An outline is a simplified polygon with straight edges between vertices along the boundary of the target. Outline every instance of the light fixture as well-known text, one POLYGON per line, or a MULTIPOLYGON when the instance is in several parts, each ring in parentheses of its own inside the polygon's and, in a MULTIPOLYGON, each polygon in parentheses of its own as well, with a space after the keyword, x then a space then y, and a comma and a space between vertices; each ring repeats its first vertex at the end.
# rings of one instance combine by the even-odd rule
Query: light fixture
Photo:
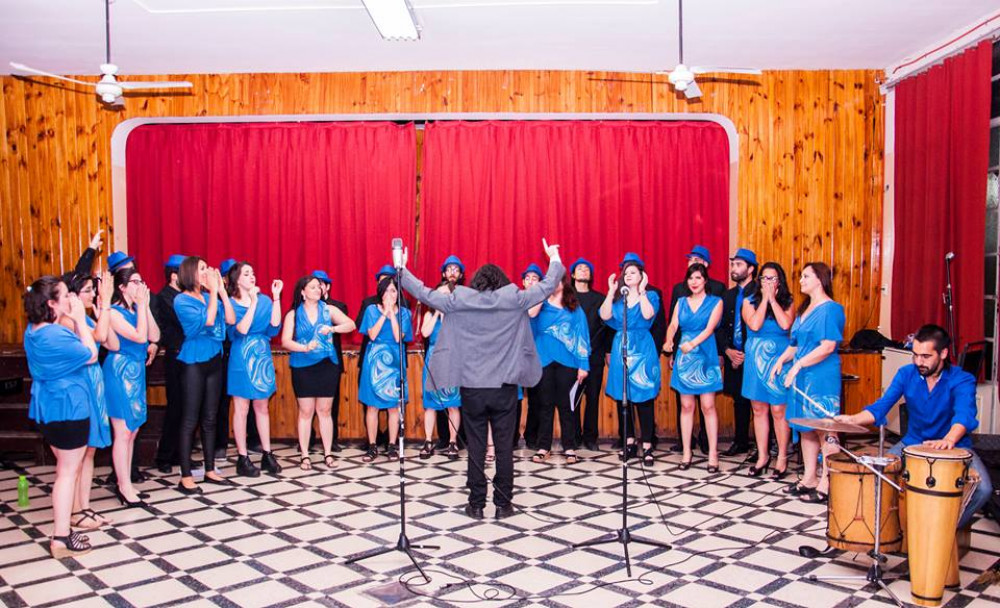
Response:
POLYGON ((362 0, 365 7, 381 36, 386 40, 419 40, 419 31, 414 14, 407 0, 362 0))

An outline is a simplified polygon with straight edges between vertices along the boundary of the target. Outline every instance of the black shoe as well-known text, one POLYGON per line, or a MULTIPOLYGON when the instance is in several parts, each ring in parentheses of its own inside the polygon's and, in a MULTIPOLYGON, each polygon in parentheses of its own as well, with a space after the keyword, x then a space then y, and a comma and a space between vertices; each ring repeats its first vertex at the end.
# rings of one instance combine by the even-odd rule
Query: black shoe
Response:
POLYGON ((651 446, 650 448, 645 450, 643 454, 642 462, 645 467, 653 466, 655 461, 654 458, 654 450, 651 446))
POLYGON ((418 455, 419 459, 428 460, 434 453, 434 444, 429 441, 425 441, 418 455))
POLYGON ((239 455, 236 464, 236 471, 238 476, 254 478, 259 477, 261 471, 253 464, 248 455, 239 455))
POLYGON ((261 469, 269 474, 276 475, 283 471, 272 450, 267 452, 262 452, 261 461, 261 469))
POLYGON ((142 483, 149 480, 151 478, 145 472, 138 470, 133 470, 130 476, 132 483, 142 483))
POLYGON ((191 488, 184 486, 182 482, 178 482, 176 489, 183 494, 188 495, 198 495, 203 494, 203 490, 198 486, 191 488))
POLYGON ((680 443, 676 443, 670 447, 670 451, 673 453, 683 453, 683 445, 680 443))
POLYGON ((459 449, 456 443, 450 443, 445 451, 445 455, 452 460, 457 460, 459 457, 459 449))
POLYGON ((758 477, 766 473, 771 463, 770 455, 767 460, 761 468, 758 468, 754 465, 750 466, 747 474, 751 477, 758 477))
POLYGON ((438 451, 442 452, 448 449, 449 443, 446 438, 443 440, 438 440, 433 446, 434 451, 438 451))
POLYGON ((134 501, 130 501, 126 499, 126 498, 116 486, 114 489, 114 495, 125 508, 144 508, 148 505, 141 499, 134 501))
MULTIPOLYGON (((634 443, 628 444, 625 450, 626 454, 625 455, 626 460, 631 460, 637 457, 638 453, 638 445, 634 443)), ((623 460, 622 459, 619 449, 619 460, 623 460)))
POLYGON ((157 466, 157 470, 159 473, 168 475, 172 473, 172 465, 168 463, 158 463, 157 466))
POLYGON ((496 507, 495 519, 499 520, 507 518, 515 515, 515 511, 512 504, 508 504, 496 507))
POLYGON ((623 440, 619 439, 612 444, 611 449, 616 451, 621 450, 622 446, 622 441, 623 440))
POLYGON ((483 507, 475 507, 471 504, 467 504, 464 509, 465 514, 471 518, 475 519, 480 520, 484 519, 484 512, 483 507))
POLYGON ((399 453, 395 445, 391 445, 386 449, 385 454, 390 460, 395 460, 399 459, 399 453))
POLYGON ((600 447, 596 441, 584 441, 584 449, 591 451, 600 451, 600 447))
POLYGON ((749 452, 749 447, 746 445, 741 445, 736 443, 732 443, 726 450, 721 453, 722 456, 732 457, 741 454, 745 454, 749 452))
POLYGON ((680 471, 681 470, 685 470, 685 471, 689 469, 691 465, 691 461, 690 460, 688 461, 682 461, 679 466, 680 471))
POLYGON ((203 483, 207 483, 215 485, 225 486, 229 486, 234 485, 229 479, 225 478, 214 479, 206 475, 203 479, 203 483))
POLYGON ((342 447, 338 442, 334 441, 331 445, 331 452, 338 453, 342 452, 343 448, 342 447))

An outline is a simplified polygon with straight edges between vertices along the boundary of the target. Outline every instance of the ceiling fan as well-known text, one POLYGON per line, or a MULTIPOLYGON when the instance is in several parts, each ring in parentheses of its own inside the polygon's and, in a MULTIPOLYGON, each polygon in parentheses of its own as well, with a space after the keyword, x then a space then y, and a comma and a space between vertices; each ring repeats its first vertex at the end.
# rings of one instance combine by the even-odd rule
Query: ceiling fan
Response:
POLYGON ((678 0, 679 46, 679 63, 672 71, 659 71, 654 74, 668 75, 668 81, 674 86, 675 90, 684 94, 686 98, 691 99, 700 97, 702 93, 696 81, 696 75, 717 74, 739 74, 758 75, 762 73, 759 69, 745 68, 708 67, 696 66, 687 66, 684 62, 683 29, 683 0, 678 0))
POLYGON ((11 67, 21 72, 43 76, 92 87, 100 100, 106 107, 115 109, 124 106, 124 92, 142 89, 171 89, 192 88, 192 83, 185 81, 161 81, 157 82, 119 81, 116 77, 119 67, 111 62, 110 23, 110 0, 105 0, 105 22, 106 44, 105 62, 99 67, 102 76, 98 82, 87 82, 39 70, 16 62, 10 62, 11 67))

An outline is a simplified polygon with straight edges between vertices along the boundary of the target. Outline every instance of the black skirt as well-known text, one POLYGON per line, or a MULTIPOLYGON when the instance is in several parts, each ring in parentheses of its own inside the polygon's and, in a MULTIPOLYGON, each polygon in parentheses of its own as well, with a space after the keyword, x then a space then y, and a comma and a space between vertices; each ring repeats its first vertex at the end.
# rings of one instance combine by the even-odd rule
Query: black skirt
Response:
POLYGON ((87 446, 91 425, 89 419, 74 420, 56 421, 38 425, 44 438, 51 446, 61 450, 71 450, 87 446))
POLYGON ((327 357, 318 363, 305 367, 291 367, 293 389, 297 398, 330 398, 334 397, 339 386, 341 373, 341 368, 327 357))

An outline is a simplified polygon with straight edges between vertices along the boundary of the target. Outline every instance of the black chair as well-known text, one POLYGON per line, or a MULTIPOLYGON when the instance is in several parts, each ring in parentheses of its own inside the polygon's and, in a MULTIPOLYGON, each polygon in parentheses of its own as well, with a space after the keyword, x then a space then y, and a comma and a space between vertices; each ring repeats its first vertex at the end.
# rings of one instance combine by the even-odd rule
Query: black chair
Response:
POLYGON ((979 382, 985 360, 987 341, 977 341, 967 343, 963 348, 958 358, 957 363, 960 368, 974 376, 979 382))

